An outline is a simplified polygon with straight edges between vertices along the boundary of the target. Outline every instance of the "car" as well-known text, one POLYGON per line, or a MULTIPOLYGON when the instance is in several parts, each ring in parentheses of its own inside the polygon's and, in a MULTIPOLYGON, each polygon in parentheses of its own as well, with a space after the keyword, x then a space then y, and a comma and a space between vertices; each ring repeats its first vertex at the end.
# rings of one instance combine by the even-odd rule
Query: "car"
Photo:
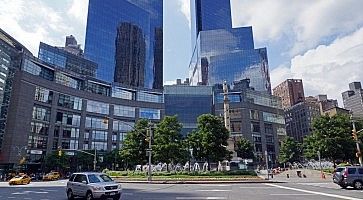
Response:
POLYGON ((76 173, 72 174, 67 183, 66 190, 68 200, 72 200, 76 197, 84 197, 88 200, 91 200, 100 198, 102 199, 111 198, 115 200, 119 200, 122 194, 122 189, 121 184, 118 184, 107 175, 103 173, 89 172, 82 173, 76 173))
POLYGON ((31 182, 31 178, 28 175, 24 174, 20 174, 22 175, 17 175, 11 179, 10 178, 9 185, 15 185, 28 184, 31 182))
POLYGON ((49 180, 53 181, 51 180, 58 180, 60 177, 60 173, 58 172, 51 172, 43 176, 43 180, 45 181, 49 180))
POLYGON ((345 166, 343 167, 337 167, 333 175, 333 182, 337 184, 343 188, 348 188, 346 187, 351 186, 355 188, 356 189, 362 190, 363 188, 363 167, 357 166, 345 166))

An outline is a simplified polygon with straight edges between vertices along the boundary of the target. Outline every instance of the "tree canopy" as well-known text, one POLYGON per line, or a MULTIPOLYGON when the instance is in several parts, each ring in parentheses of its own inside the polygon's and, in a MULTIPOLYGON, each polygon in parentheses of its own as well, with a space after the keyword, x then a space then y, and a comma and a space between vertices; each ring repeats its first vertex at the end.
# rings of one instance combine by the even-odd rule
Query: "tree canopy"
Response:
POLYGON ((253 159, 254 157, 254 148, 250 141, 244 138, 242 138, 236 142, 235 145, 235 150, 237 154, 237 156, 243 159, 253 159))
POLYGON ((296 161, 299 161, 301 156, 301 145, 297 142, 291 137, 286 137, 282 142, 282 144, 280 148, 279 157, 279 162, 281 163, 285 163, 289 162, 292 163, 296 161))

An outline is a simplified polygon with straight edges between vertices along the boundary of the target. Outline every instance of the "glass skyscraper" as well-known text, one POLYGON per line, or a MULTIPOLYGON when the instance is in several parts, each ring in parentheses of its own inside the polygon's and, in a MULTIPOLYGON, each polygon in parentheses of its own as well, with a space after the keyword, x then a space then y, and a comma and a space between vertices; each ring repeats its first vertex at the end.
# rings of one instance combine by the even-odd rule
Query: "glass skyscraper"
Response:
POLYGON ((106 2, 102 0, 90 0, 89 4, 86 35, 85 53, 86 57, 98 64, 97 78, 109 82, 117 82, 123 85, 128 86, 151 88, 161 89, 163 84, 163 0, 110 0, 106 2))
POLYGON ((251 82, 251 86, 256 90, 271 93, 270 79, 269 75, 267 53, 266 48, 255 49, 253 38, 252 27, 232 28, 231 9, 230 0, 191 0, 192 32, 193 55, 189 67, 191 85, 213 85, 222 83, 226 80, 228 84, 233 84, 233 82, 248 78, 251 82))

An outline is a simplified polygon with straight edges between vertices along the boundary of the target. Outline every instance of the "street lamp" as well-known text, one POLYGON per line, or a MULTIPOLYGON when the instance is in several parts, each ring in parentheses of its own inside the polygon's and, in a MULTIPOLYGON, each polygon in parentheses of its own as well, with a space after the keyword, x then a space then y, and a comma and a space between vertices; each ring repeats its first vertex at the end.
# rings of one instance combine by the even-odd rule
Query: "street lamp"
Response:
POLYGON ((356 156, 358 157, 360 166, 363 166, 363 164, 362 153, 361 153, 359 140, 357 134, 362 131, 363 131, 363 129, 358 131, 357 133, 356 129, 355 122, 353 118, 353 113, 354 112, 350 111, 351 114, 350 119, 351 119, 353 128, 352 133, 354 139, 356 144, 357 151, 356 156))

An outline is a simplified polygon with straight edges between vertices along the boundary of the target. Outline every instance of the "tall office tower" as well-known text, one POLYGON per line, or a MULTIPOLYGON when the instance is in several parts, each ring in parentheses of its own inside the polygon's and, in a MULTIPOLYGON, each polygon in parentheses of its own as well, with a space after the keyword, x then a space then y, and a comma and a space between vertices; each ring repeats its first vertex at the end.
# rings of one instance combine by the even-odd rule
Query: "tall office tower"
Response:
POLYGON ((103 81, 120 83, 126 86, 131 86, 160 89, 163 83, 163 0, 157 0, 148 1, 140 0, 110 0, 106 2, 101 0, 90 0, 89 4, 86 35, 85 56, 98 64, 97 77, 103 81), (136 81, 128 81, 130 80, 138 80, 136 81))
POLYGON ((271 93, 270 79, 269 75, 268 66, 267 52, 266 48, 255 49, 253 38, 252 27, 232 28, 231 11, 230 0, 191 0, 192 32, 193 55, 189 67, 191 85, 211 85, 220 84, 225 81, 229 84, 246 78, 250 79, 251 86, 256 90, 271 93))
POLYGON ((363 90, 360 82, 353 82, 349 84, 349 90, 342 93, 344 108, 351 111, 353 115, 353 117, 359 118, 363 118, 363 90))
POLYGON ((284 109, 288 108, 300 102, 303 102, 305 97, 304 92, 303 83, 301 79, 287 79, 287 80, 281 83, 273 89, 273 93, 275 96, 279 96, 282 100, 282 105, 284 109))

